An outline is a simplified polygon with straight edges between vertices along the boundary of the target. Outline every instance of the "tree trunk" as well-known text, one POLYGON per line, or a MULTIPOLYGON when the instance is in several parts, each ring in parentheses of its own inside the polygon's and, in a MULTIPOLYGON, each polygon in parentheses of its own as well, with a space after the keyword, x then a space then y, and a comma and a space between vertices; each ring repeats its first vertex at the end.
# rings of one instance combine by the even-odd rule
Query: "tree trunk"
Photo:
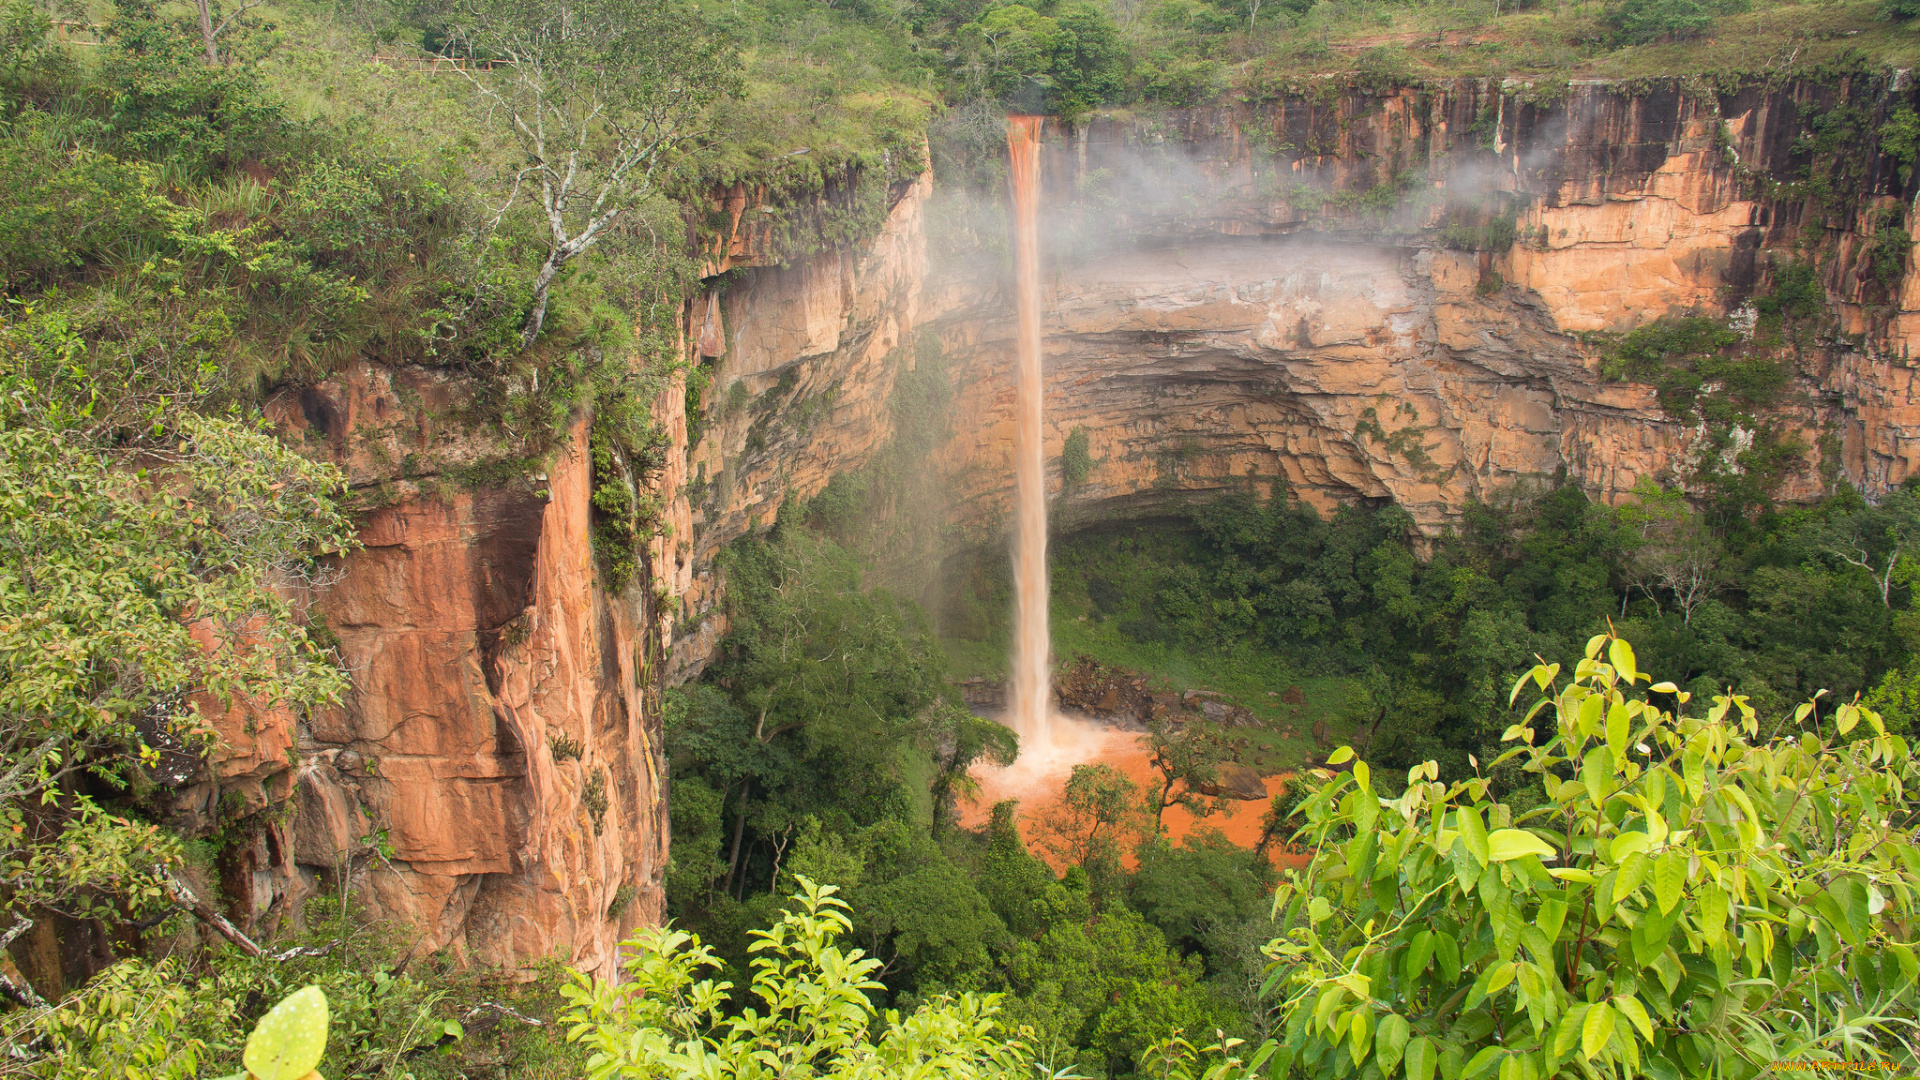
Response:
POLYGON ((752 782, 749 778, 743 788, 736 818, 736 825, 732 841, 727 880, 727 891, 731 891, 735 877, 739 869, 742 842, 744 831, 745 817, 750 799, 752 782))
POLYGON ((220 62, 216 42, 210 7, 211 0, 195 0, 208 63, 217 66, 220 62))
MULTIPOLYGON (((557 252, 550 255, 535 279, 533 291, 533 302, 521 340, 521 351, 531 348, 541 332, 548 303, 550 287, 561 265, 557 252)), ((208 0, 199 0, 204 4, 208 0)))

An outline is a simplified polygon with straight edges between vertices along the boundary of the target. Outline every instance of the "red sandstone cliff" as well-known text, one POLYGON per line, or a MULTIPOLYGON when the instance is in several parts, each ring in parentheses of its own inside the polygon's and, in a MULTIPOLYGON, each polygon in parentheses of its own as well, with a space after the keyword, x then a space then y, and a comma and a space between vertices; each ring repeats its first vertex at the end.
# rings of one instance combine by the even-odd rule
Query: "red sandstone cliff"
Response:
MULTIPOLYGON (((1852 220, 1815 222, 1755 179, 1785 173, 1798 120, 1838 91, 1812 86, 1704 96, 1577 85, 1563 100, 1527 105, 1523 88, 1465 84, 1426 92, 1317 94, 1310 100, 1178 113, 1158 122, 1093 123, 1054 140, 1047 164, 1061 221, 1048 279, 1049 458, 1074 426, 1089 430, 1094 471, 1056 504, 1060 522, 1155 514, 1248 477, 1284 477, 1315 502, 1392 497, 1437 530, 1467 501, 1562 472, 1608 500, 1683 460, 1694 434, 1661 412, 1649 387, 1603 381, 1585 330, 1623 330, 1674 309, 1725 310, 1757 286, 1766 256, 1810 237, 1826 245, 1835 327, 1804 359, 1786 420, 1839 455, 1834 473, 1878 491, 1912 471, 1920 421, 1908 356, 1920 341, 1920 276, 1911 268, 1892 303, 1864 291, 1856 257, 1882 211, 1907 206, 1885 163, 1870 163, 1852 220), (1496 254, 1444 250, 1432 237, 1452 201, 1512 192, 1522 241, 1496 254), (1100 184, 1113 196, 1098 213, 1066 210, 1100 184), (1393 184, 1389 203, 1331 198, 1393 184), (1129 181, 1174 197, 1132 199, 1129 181), (1157 243, 1114 246, 1101 239, 1142 235, 1157 243)), ((610 596, 595 574, 582 434, 538 475, 461 481, 409 475, 408 456, 432 448, 438 461, 480 458, 477 437, 437 419, 463 391, 454 375, 366 364, 274 403, 286 431, 346 466, 361 489, 383 493, 338 581, 316 601, 354 678, 354 699, 317 717, 234 717, 225 751, 181 802, 197 821, 291 804, 223 862, 224 891, 247 919, 290 917, 304 896, 349 882, 375 915, 419 925, 426 946, 505 965, 557 952, 604 973, 623 929, 659 917, 667 840, 657 690, 698 671, 722 632, 714 558, 721 547, 866 461, 891 437, 893 381, 930 346, 957 388, 949 440, 924 466, 951 494, 949 524, 992 539, 1009 492, 1011 312, 996 259, 928 258, 929 237, 982 210, 923 181, 901 192, 870 242, 779 263, 742 221, 754 193, 722 193, 736 233, 709 243, 710 269, 743 268, 729 289, 689 303, 687 342, 705 355, 709 385, 692 429, 677 381, 658 406, 673 443, 659 478, 666 525, 648 549, 653 585, 610 596)), ((1784 494, 1812 498, 1826 485, 1816 457, 1784 494)))

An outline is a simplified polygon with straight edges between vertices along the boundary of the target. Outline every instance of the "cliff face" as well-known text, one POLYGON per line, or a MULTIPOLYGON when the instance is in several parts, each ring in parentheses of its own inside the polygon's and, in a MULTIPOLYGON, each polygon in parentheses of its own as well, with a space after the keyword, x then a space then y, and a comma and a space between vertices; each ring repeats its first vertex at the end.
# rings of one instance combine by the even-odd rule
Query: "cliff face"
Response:
POLYGON ((418 928, 420 952, 446 949, 458 958, 508 966, 554 954, 606 975, 623 932, 661 917, 667 838, 652 613, 640 589, 609 596, 598 579, 589 537, 591 478, 582 424, 542 473, 476 483, 432 475, 398 479, 392 462, 433 449, 441 462, 473 461, 483 441, 429 418, 456 402, 462 385, 443 373, 362 366, 274 403, 271 411, 290 437, 341 463, 357 487, 385 489, 389 500, 363 517, 360 550, 347 557, 313 603, 353 680, 351 699, 307 718, 237 710, 220 725, 224 746, 203 780, 180 793, 177 809, 190 823, 232 820, 291 800, 291 815, 259 814, 250 841, 227 847, 220 863, 222 889, 243 925, 265 926, 296 916, 307 897, 351 887, 370 916, 418 928))
MULTIPOLYGON (((1601 499, 1618 499, 1641 478, 1680 475, 1701 434, 1662 411, 1650 387, 1603 380, 1591 331, 1624 331, 1669 311, 1735 311, 1797 251, 1820 251, 1831 325, 1795 359, 1796 392, 1778 418, 1813 450, 1781 495, 1812 499, 1840 475, 1879 492, 1913 471, 1920 420, 1908 356, 1920 345, 1920 279, 1908 260, 1890 289, 1868 255, 1906 211, 1915 187, 1875 154, 1858 161, 1843 200, 1814 200, 1800 182, 1809 116, 1847 108, 1871 124, 1896 95, 1884 88, 1796 86, 1723 95, 1576 86, 1552 101, 1516 85, 1376 93, 1319 88, 1296 99, 1050 132, 1046 325, 1050 459, 1076 427, 1087 431, 1092 470, 1055 502, 1059 526, 1159 515, 1208 492, 1280 476, 1317 504, 1392 498, 1431 533, 1471 499, 1565 474, 1601 499)), ((484 441, 450 423, 463 389, 450 375, 364 366, 274 402, 278 422, 386 497, 317 606, 354 677, 353 700, 310 718, 237 714, 222 725, 228 748, 178 801, 183 817, 203 824, 251 812, 264 825, 222 857, 223 890, 250 921, 292 915, 302 898, 349 883, 379 916, 420 926, 423 946, 505 965, 558 951, 605 973, 624 929, 660 917, 667 840, 657 690, 699 672, 724 630, 717 556, 723 546, 871 459, 894 435, 893 391, 900 374, 937 361, 954 389, 944 444, 915 467, 946 491, 946 528, 995 543, 1010 494, 1012 303, 998 260, 929 254, 930 238, 964 225, 994 235, 993 201, 974 202, 922 180, 889 192, 891 213, 874 239, 776 263, 744 190, 715 199, 731 230, 702 248, 721 288, 689 303, 685 337, 702 393, 674 384, 658 408, 672 444, 656 480, 666 525, 648 550, 652 586, 611 596, 597 577, 589 540, 591 475, 582 430, 543 473, 504 476, 445 464, 485 460, 484 441)))
MULTIPOLYGON (((1069 432, 1085 429, 1093 468, 1071 491, 1055 473, 1057 527, 1162 514, 1214 491, 1280 477, 1322 508, 1356 499, 1395 500, 1430 534, 1453 521, 1466 501, 1566 476, 1601 500, 1618 501, 1643 478, 1682 482, 1705 433, 1662 410, 1651 387, 1601 378, 1599 332, 1619 334, 1667 313, 1729 314, 1771 286, 1782 265, 1817 252, 1830 313, 1814 342, 1792 357, 1795 390, 1773 419, 1808 450, 1777 496, 1811 500, 1842 476, 1873 494, 1912 471, 1920 425, 1907 358, 1920 344, 1920 278, 1907 258, 1892 289, 1876 283, 1868 253, 1903 217, 1918 187, 1874 147, 1872 130, 1912 89, 1864 78, 1727 92, 1575 84, 1562 90, 1482 83, 1380 93, 1318 85, 1286 100, 1050 129, 1046 148, 1048 456, 1057 462, 1069 432), (1852 130, 1829 146, 1811 137, 1821 130, 1852 130)), ((722 545, 863 462, 889 437, 891 376, 928 354, 940 357, 956 391, 948 441, 925 466, 947 486, 947 525, 996 543, 1009 506, 1013 303, 1002 258, 966 254, 974 238, 1004 231, 994 200, 916 189, 873 248, 751 270, 720 298, 725 346, 710 364, 705 428, 686 452, 689 501, 673 544, 680 607, 670 677, 696 672, 721 632, 710 560, 722 545), (922 255, 923 234, 968 233, 952 252, 922 255)), ((694 304, 689 339, 708 331, 707 306, 694 304)))
POLYGON ((781 265, 743 255, 730 262, 745 274, 712 305, 705 298, 692 304, 688 339, 714 341, 718 355, 700 359, 709 381, 691 446, 684 394, 670 393, 664 406, 673 442, 659 488, 669 499, 669 528, 654 546, 660 586, 678 601, 682 616, 662 629, 670 648, 665 677, 676 683, 703 668, 724 628, 714 561, 723 546, 753 529, 770 526, 788 500, 816 494, 835 474, 864 465, 893 431, 889 403, 896 375, 915 364, 912 339, 928 274, 924 219, 933 182, 925 176, 892 194, 891 210, 876 236, 855 250, 830 250, 781 265))
MULTIPOLYGON (((1449 523, 1468 500, 1564 472, 1600 500, 1617 501, 1643 477, 1680 480, 1701 433, 1664 413, 1649 386, 1604 381, 1591 331, 1623 332, 1668 312, 1731 313, 1799 251, 1819 250, 1834 319, 1796 360, 1796 392, 1777 418, 1810 452, 1778 496, 1817 498, 1833 475, 1881 492, 1913 471, 1919 420, 1906 357, 1920 345, 1920 279, 1909 264, 1890 296, 1877 293, 1862 254, 1905 211, 1908 184, 1870 152, 1846 207, 1817 204, 1794 186, 1807 154, 1794 135, 1820 110, 1885 108, 1889 95, 1806 86, 1715 97, 1576 86, 1559 102, 1526 105, 1521 88, 1465 84, 1446 91, 1322 95, 1322 100, 1182 113, 1163 126, 1097 123, 1055 139, 1046 165, 1059 215, 1047 308, 1050 456, 1076 426, 1087 430, 1093 471, 1058 502, 1059 523, 1157 514, 1200 493, 1278 476, 1322 507, 1357 498, 1394 500, 1431 533, 1449 523), (1438 240, 1501 229, 1518 242, 1452 251, 1438 240)), ((965 394, 946 455, 960 520, 993 523, 1008 507, 1013 302, 996 267, 964 269, 924 320, 980 393, 965 394)))

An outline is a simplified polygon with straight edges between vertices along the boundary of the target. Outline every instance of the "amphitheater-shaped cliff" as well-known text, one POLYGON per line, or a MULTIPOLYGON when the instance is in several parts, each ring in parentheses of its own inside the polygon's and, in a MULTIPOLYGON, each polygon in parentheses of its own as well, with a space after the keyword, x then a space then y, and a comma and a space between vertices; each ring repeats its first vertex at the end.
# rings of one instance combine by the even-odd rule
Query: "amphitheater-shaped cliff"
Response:
MULTIPOLYGON (((1084 428, 1090 468, 1078 484, 1055 474, 1057 526, 1152 517, 1220 488, 1281 478, 1315 503, 1392 499, 1437 531, 1471 499, 1564 473, 1599 499, 1618 500, 1643 477, 1678 478, 1701 432, 1663 411, 1651 387, 1603 379, 1596 332, 1620 332, 1672 311, 1736 312, 1790 260, 1818 258, 1830 308, 1815 343, 1795 356, 1795 391, 1777 419, 1811 449, 1779 494, 1812 499, 1840 477, 1881 492, 1913 471, 1920 423, 1908 357, 1920 343, 1920 284, 1905 250, 1889 283, 1885 243, 1904 227, 1917 181, 1872 138, 1879 119, 1914 96, 1902 78, 1859 75, 1735 89, 1474 83, 1382 90, 1309 82, 1284 99, 1049 128, 1044 166, 1050 213, 1046 309, 1049 458, 1084 428), (1805 137, 1838 115, 1844 135, 1830 147, 1805 137)), ((592 553, 591 471, 583 429, 547 464, 440 488, 408 467, 417 452, 461 459, 457 376, 366 364, 274 403, 283 429, 346 465, 358 486, 387 492, 333 587, 315 602, 354 676, 354 698, 316 718, 234 718, 210 775, 182 796, 183 812, 211 814, 223 799, 295 808, 227 857, 224 886, 248 919, 292 910, 310 892, 349 880, 378 915, 420 926, 424 945, 508 965, 554 952, 604 970, 624 929, 659 917, 667 840, 658 689, 698 671, 723 631, 716 553, 890 445, 901 375, 938 365, 944 437, 911 468, 942 494, 941 537, 997 543, 1010 494, 1012 307, 993 194, 942 189, 931 174, 890 190, 888 220, 863 242, 782 260, 751 227, 754 192, 722 191, 695 216, 728 224, 708 245, 711 290, 687 302, 684 345, 706 388, 691 406, 679 380, 658 403, 671 445, 654 483, 665 507, 647 555, 652 588, 609 589, 592 553)))
MULTIPOLYGON (((1046 305, 1049 450, 1054 461, 1074 428, 1087 431, 1092 472, 1069 489, 1056 474, 1056 525, 1157 515, 1201 492, 1278 477, 1321 506, 1354 499, 1394 500, 1430 532, 1445 526, 1468 500, 1563 473, 1603 500, 1618 500, 1643 477, 1679 481, 1700 432, 1663 410, 1651 387, 1601 377, 1604 339, 1669 313, 1733 314, 1790 262, 1818 258, 1830 305, 1816 344, 1795 356, 1795 392, 1777 418, 1809 451, 1777 496, 1808 500, 1842 476, 1872 493, 1901 482, 1913 468, 1909 355, 1920 342, 1920 287, 1909 258, 1890 288, 1874 278, 1867 254, 1903 222, 1916 186, 1870 137, 1879 118, 1913 98, 1904 81, 1863 78, 1716 91, 1580 83, 1554 88, 1472 82, 1380 93, 1324 85, 1287 100, 1052 127, 1045 162, 1052 223, 1046 305), (1838 170, 1807 135, 1842 113, 1857 127, 1838 170)), ((889 229, 927 233, 931 256, 889 239, 839 273, 815 263, 754 271, 721 298, 730 350, 715 361, 707 407, 720 410, 689 458, 708 480, 692 492, 684 562, 697 578, 720 545, 776 512, 781 499, 809 495, 885 439, 886 364, 873 354, 911 335, 921 347, 894 350, 891 371, 910 367, 932 340, 957 391, 949 440, 933 461, 949 488, 952 521, 990 537, 1009 503, 1013 313, 1002 253, 962 251, 946 234, 993 235, 977 201, 938 191, 901 200, 889 229), (876 307, 868 281, 893 279, 896 307, 876 307), (767 411, 726 411, 724 394, 744 397, 767 411)), ((707 591, 682 577, 695 616, 707 591)))

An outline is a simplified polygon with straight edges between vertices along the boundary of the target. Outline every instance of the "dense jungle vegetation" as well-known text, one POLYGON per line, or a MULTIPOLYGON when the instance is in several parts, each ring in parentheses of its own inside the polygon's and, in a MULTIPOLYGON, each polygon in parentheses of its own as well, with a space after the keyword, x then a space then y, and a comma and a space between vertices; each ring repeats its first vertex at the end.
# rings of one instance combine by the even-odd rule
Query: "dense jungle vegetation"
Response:
MULTIPOLYGON (((1007 732, 959 706, 954 657, 996 652, 993 570, 975 576, 986 606, 921 609, 870 585, 874 555, 829 497, 728 553, 732 630, 711 673, 668 700, 675 928, 643 932, 620 988, 540 967, 531 983, 413 953, 403 928, 368 925, 341 889, 254 951, 221 937, 208 881, 240 812, 184 833, 160 809, 213 737, 205 711, 238 701, 304 710, 339 701, 349 684, 304 600, 354 542, 353 515, 406 494, 528 484, 573 419, 592 416, 604 564, 621 581, 656 522, 642 491, 605 484, 658 466, 663 438, 650 409, 677 363, 670 324, 701 269, 680 239, 714 225, 686 208, 713 183, 767 184, 782 250, 801 252, 873 229, 887 185, 936 156, 965 176, 969 133, 1006 107, 1138 110, 1278 93, 1320 74, 1378 87, 1425 77, 1764 76, 1912 64, 1911 3, 1630 0, 1586 4, 1287 1, 608 0, 571 4, 569 49, 540 53, 547 2, 254 4, 0 3, 0 701, 0 939, 50 918, 97 936, 104 970, 50 1002, 4 967, 6 1073, 45 1077, 337 1076, 1266 1075, 1753 1075, 1775 1058, 1914 1058, 1912 768, 1903 737, 1920 702, 1912 640, 1912 495, 1781 510, 1733 488, 1697 506, 1655 489, 1632 511, 1598 508, 1567 487, 1473 508, 1463 528, 1426 548, 1390 506, 1316 514, 1281 490, 1247 491, 1155 531, 1071 537, 1059 558, 1060 641, 1117 663, 1252 694, 1298 678, 1370 763, 1308 777, 1275 811, 1273 844, 1302 828, 1315 862, 1283 884, 1265 856, 1203 833, 1170 845, 1137 785, 1109 769, 1083 769, 1030 851, 1009 805, 977 831, 957 824, 972 765, 1013 755, 1007 732), (409 459, 399 482, 354 483, 273 402, 365 358, 457 373, 471 390, 445 421, 484 438, 483 459, 409 459), (664 119, 629 141, 554 120, 589 164, 579 178, 513 124, 558 95, 664 119), (408 62, 433 56, 517 62, 478 80, 408 62), (1524 675, 1546 699, 1529 720, 1506 706, 1524 675), (1652 685, 1606 617, 1671 681, 1652 685)), ((1685 335, 1624 343, 1618 361, 1686 409, 1727 376, 1685 335)))

